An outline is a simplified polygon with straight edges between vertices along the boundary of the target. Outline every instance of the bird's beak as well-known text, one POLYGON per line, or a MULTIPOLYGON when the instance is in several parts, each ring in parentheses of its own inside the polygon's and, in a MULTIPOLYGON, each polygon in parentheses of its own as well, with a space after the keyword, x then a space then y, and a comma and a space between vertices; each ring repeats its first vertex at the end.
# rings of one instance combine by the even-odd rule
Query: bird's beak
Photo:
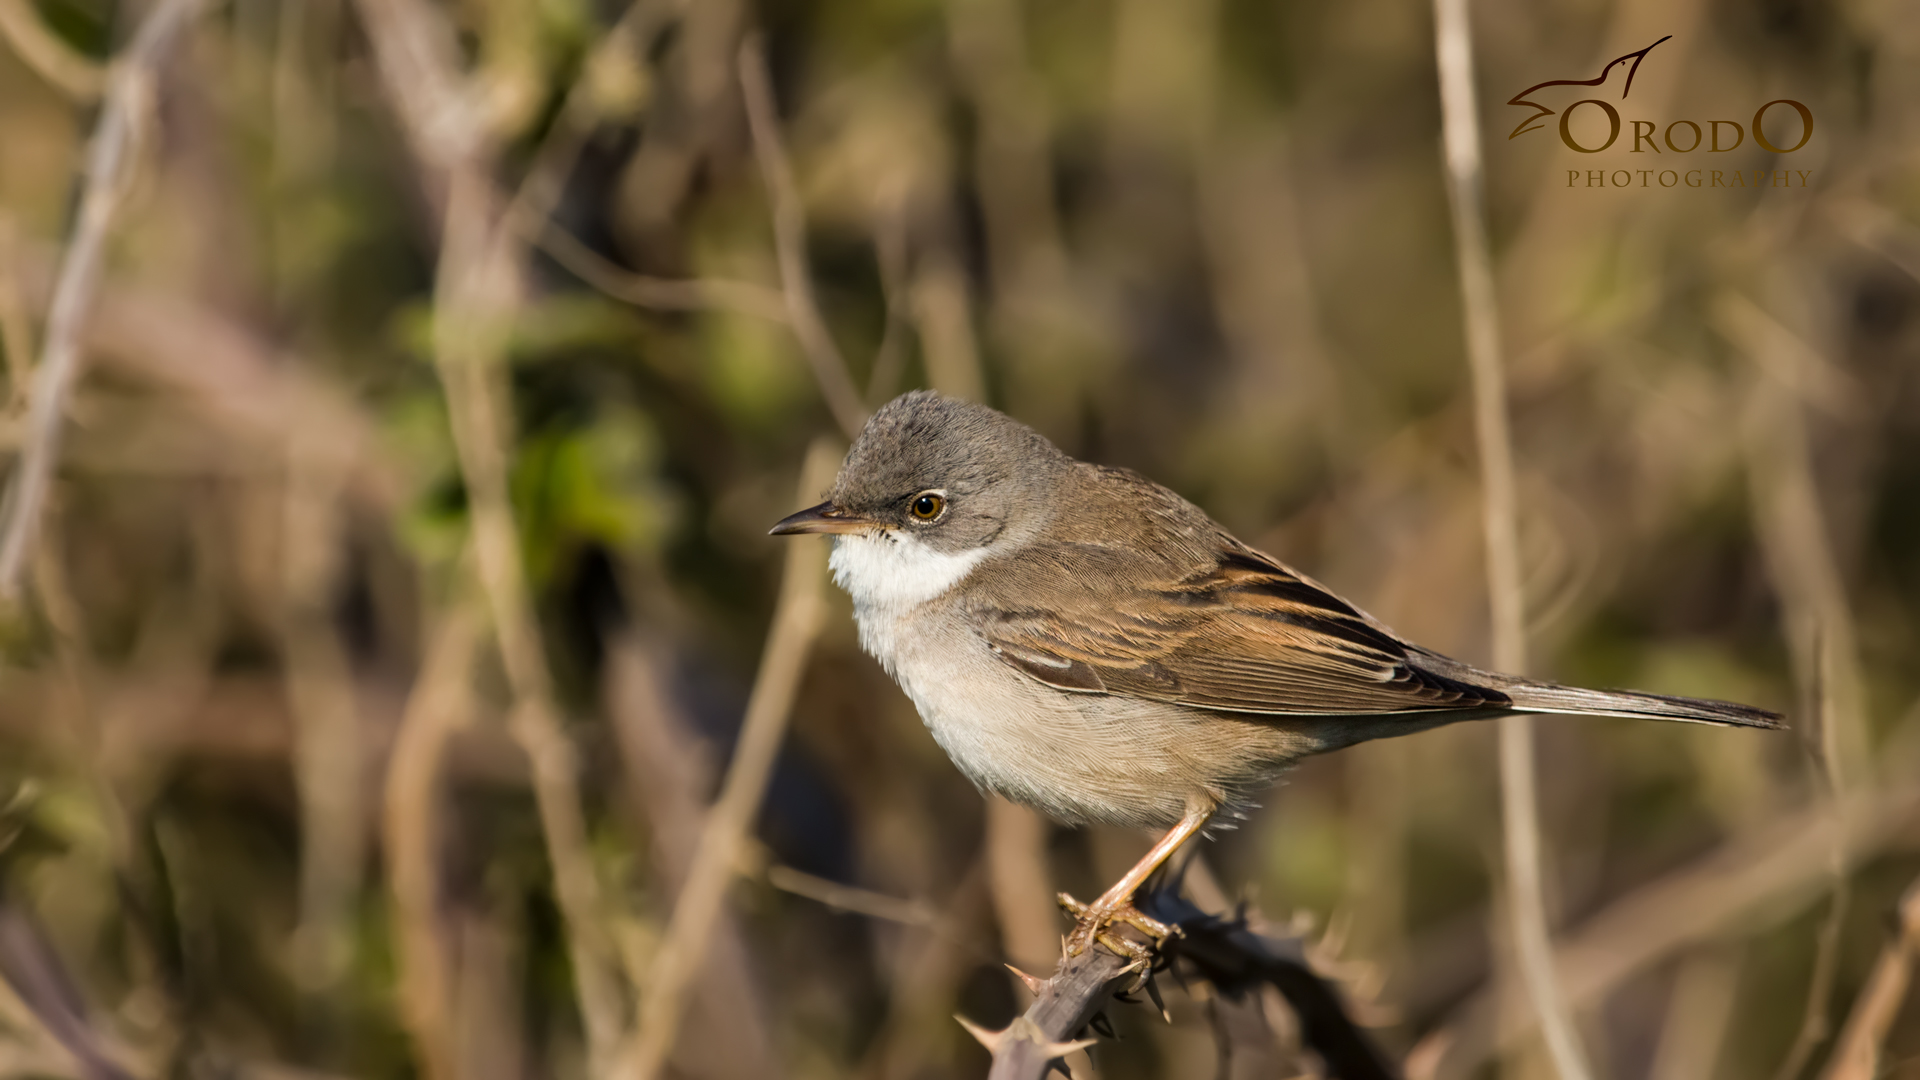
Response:
POLYGON ((768 535, 836 534, 851 534, 865 532, 874 527, 874 523, 868 519, 840 509, 829 500, 791 515, 773 526, 768 535))

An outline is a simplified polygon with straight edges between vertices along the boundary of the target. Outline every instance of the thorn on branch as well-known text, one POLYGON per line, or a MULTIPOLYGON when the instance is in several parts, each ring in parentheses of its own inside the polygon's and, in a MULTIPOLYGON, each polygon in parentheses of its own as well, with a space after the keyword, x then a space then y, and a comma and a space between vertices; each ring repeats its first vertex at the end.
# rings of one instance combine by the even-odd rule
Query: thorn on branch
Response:
POLYGON ((994 1053, 989 1080, 1041 1080, 1058 1057, 1095 1041, 1074 1038, 1087 1030, 1110 1038, 1114 1032, 1101 1013, 1107 1002, 1143 990, 1164 1019, 1172 1019, 1152 976, 1179 964, 1209 982, 1222 994, 1234 998, 1269 984, 1281 992, 1300 1019, 1303 1037, 1337 1080, 1395 1080, 1399 1073, 1348 1013, 1337 988, 1312 970, 1300 940, 1268 938, 1251 930, 1242 907, 1231 918, 1207 914, 1173 892, 1160 892, 1138 900, 1145 915, 1181 930, 1156 947, 1142 944, 1152 962, 1144 964, 1132 949, 1089 948, 1077 956, 1064 956, 1052 978, 1043 981, 1015 970, 1037 995, 1032 1005, 1003 1032, 991 1032, 961 1018, 962 1025, 994 1053))
POLYGON ((1023 971, 1009 963, 1004 965, 1007 969, 1020 979, 1030 992, 1037 996, 1043 993, 1047 985, 1047 980, 1042 979, 1023 971))

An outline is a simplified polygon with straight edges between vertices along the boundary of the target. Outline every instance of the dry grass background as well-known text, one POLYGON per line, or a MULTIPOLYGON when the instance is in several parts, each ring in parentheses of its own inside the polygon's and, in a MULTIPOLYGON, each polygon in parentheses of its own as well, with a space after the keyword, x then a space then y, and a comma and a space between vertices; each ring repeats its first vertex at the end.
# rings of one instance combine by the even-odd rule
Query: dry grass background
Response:
MULTIPOLYGON (((1148 844, 1129 832, 1058 830, 974 794, 857 643, 819 545, 770 541, 766 525, 817 495, 862 412, 907 386, 932 385, 1000 405, 1077 455, 1143 470, 1420 641, 1479 663, 1491 660, 1473 414, 1442 162, 1432 14, 1423 3, 867 0, 836 4, 550 0, 0 0, 0 305, 12 487, 0 530, 0 586, 15 593, 0 636, 0 1073, 30 1077, 965 1077, 986 1063, 951 1014, 1000 1024, 1026 1000, 999 962, 1046 969, 1062 926, 1050 890, 1097 891, 1148 844), (69 257, 94 243, 101 266, 91 296, 69 257)), ((1537 724, 1544 876, 1560 981, 1598 1076, 1668 1079, 1920 1076, 1920 901, 1899 902, 1920 865, 1920 12, 1896 2, 1476 2, 1472 7, 1533 672, 1568 681, 1742 699, 1793 713, 1791 736, 1561 718, 1537 724), (1797 98, 1818 117, 1803 189, 1567 189, 1567 168, 1642 167, 1618 148, 1587 160, 1540 133, 1508 142, 1514 89, 1591 72, 1660 35, 1623 116, 1744 120, 1762 100, 1797 98)), ((1220 892, 1310 936, 1317 961, 1415 1076, 1552 1075, 1508 959, 1494 730, 1475 724, 1360 748, 1303 765, 1250 822, 1207 848, 1220 892)), ((1122 1039, 1073 1058, 1076 1077, 1292 1076, 1316 1070, 1277 1000, 1234 1010, 1200 989, 1170 996, 1174 1024, 1117 1006, 1122 1039)), ((1749 143, 1724 168, 1774 166, 1749 143)))

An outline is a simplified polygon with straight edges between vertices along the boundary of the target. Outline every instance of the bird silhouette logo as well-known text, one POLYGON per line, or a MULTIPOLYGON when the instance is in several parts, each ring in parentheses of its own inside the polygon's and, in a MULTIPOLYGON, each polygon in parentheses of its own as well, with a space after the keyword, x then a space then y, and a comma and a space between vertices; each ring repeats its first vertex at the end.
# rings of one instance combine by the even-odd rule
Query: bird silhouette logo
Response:
POLYGON ((1551 80, 1537 84, 1522 91, 1509 100, 1508 105, 1529 107, 1535 111, 1519 123, 1509 136, 1510 140, 1525 132, 1538 129, 1544 117, 1555 115, 1555 110, 1528 99, 1530 95, 1546 88, 1558 86, 1582 86, 1597 87, 1605 84, 1615 67, 1632 61, 1627 68, 1626 80, 1620 96, 1623 101, 1630 90, 1633 78, 1640 64, 1651 50, 1673 36, 1668 35, 1643 48, 1623 55, 1609 62, 1598 77, 1588 80, 1551 80))

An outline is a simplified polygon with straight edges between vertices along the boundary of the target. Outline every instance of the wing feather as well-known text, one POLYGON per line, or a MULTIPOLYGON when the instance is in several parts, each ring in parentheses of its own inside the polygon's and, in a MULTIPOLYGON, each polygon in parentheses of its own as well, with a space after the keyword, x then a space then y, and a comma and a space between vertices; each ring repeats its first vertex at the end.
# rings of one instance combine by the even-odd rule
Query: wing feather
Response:
MULTIPOLYGON (((1223 711, 1283 715, 1369 715, 1475 709, 1511 704, 1500 690, 1456 680, 1420 665, 1417 652, 1336 595, 1253 550, 1233 545, 1222 548, 1217 559, 1193 574, 1134 588, 1116 600, 1110 588, 1048 591, 1068 598, 1063 609, 987 608, 980 611, 984 637, 1000 659, 1040 681, 1070 691, 1124 695, 1223 711)), ((1093 571, 1112 551, 1096 556, 1077 544, 1078 551, 1060 550, 1030 565, 1048 565, 1054 572, 1093 571)))

